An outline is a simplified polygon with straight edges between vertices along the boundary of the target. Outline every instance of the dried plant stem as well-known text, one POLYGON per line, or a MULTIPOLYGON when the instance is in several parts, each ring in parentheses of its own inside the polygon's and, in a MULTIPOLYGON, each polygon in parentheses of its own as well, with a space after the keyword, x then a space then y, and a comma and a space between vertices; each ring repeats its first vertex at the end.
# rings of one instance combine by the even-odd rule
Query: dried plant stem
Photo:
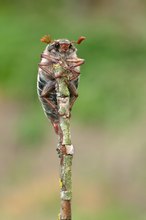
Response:
POLYGON ((61 190, 60 194, 61 200, 61 207, 59 216, 59 220, 71 220, 71 209, 72 189, 72 162, 74 150, 72 144, 71 144, 70 123, 70 93, 67 84, 68 78, 67 74, 69 74, 58 64, 54 64, 55 76, 59 78, 56 78, 57 85, 56 83, 56 89, 58 108, 58 112, 60 116, 59 127, 60 127, 59 140, 59 145, 58 149, 60 160, 60 184, 61 190))

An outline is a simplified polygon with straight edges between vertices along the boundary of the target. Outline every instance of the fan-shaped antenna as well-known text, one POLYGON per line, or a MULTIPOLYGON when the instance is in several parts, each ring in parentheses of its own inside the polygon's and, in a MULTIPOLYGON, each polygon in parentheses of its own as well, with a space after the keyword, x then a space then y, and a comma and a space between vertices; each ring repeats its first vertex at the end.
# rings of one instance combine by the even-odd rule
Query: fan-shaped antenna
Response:
POLYGON ((76 43, 79 44, 84 40, 87 38, 83 36, 82 36, 80 37, 79 37, 76 43))
POLYGON ((52 40, 51 39, 50 35, 47 35, 43 36, 40 40, 41 42, 49 44, 49 42, 50 44, 52 40))

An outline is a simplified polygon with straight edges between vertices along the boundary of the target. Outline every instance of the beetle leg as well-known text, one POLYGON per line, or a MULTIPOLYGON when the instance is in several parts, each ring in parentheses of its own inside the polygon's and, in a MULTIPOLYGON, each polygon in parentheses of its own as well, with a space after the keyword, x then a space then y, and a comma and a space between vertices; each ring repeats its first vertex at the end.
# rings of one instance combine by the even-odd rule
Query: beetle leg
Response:
POLYGON ((75 64, 70 67, 76 67, 81 65, 84 64, 85 60, 84 62, 84 59, 78 59, 80 58, 76 59, 67 59, 68 62, 73 63, 75 64))
POLYGON ((72 96, 71 95, 70 105, 70 109, 71 111, 72 107, 78 96, 78 93, 76 88, 74 84, 72 84, 74 83, 70 81, 68 84, 68 86, 70 93, 72 96))
POLYGON ((71 111, 72 107, 78 96, 75 97, 75 96, 71 98, 70 105, 70 109, 71 111))
POLYGON ((47 98, 43 97, 43 98, 47 103, 53 110, 57 110, 57 109, 53 102, 52 102, 47 98))
POLYGON ((59 122, 54 122, 56 121, 51 120, 51 122, 57 135, 59 135, 59 128, 60 130, 59 126, 59 122))
MULTIPOLYGON (((69 68, 69 72, 70 70, 73 74, 73 76, 69 79, 72 81, 76 79, 77 79, 80 74, 80 72, 76 71, 74 68, 79 66, 83 64, 84 62, 84 60, 83 59, 80 59, 76 60, 72 60, 72 62, 73 62, 76 64, 69 66, 68 70, 69 68)), ((71 62, 71 60, 69 61, 71 62)))
POLYGON ((84 64, 84 60, 83 59, 81 60, 76 61, 76 64, 71 66, 74 68, 83 64, 84 64))
POLYGON ((54 58, 46 54, 43 54, 42 52, 41 57, 42 58, 44 58, 48 60, 49 61, 55 62, 55 63, 59 60, 56 58, 54 58))
POLYGON ((41 94, 41 97, 47 97, 45 96, 49 95, 50 92, 54 89, 55 89, 55 86, 56 82, 54 81, 50 81, 52 82, 47 83, 44 87, 41 94))
POLYGON ((41 95, 41 99, 42 97, 53 110, 57 110, 57 106, 51 101, 49 100, 48 96, 50 93, 55 87, 55 82, 54 81, 48 84, 46 84, 46 85, 43 89, 41 95))
POLYGON ((80 74, 81 73, 74 70, 70 71, 74 74, 73 75, 70 79, 70 81, 74 81, 75 80, 79 77, 80 74))
POLYGON ((74 81, 75 80, 79 77, 80 74, 81 73, 73 68, 77 67, 78 64, 77 64, 73 66, 71 66, 68 68, 70 72, 72 72, 73 75, 71 76, 70 81, 74 81))
POLYGON ((43 70, 50 79, 51 80, 55 79, 54 78, 52 72, 46 67, 47 65, 47 63, 40 63, 38 64, 39 68, 41 68, 43 70))

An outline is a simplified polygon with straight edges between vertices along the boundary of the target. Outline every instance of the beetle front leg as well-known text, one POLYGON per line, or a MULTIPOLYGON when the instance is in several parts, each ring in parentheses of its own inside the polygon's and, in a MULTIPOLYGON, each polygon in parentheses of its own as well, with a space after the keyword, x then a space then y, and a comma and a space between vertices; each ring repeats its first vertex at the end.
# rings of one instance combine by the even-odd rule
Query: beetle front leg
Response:
POLYGON ((72 81, 73 81, 78 78, 78 77, 80 74, 80 72, 74 69, 77 67, 83 64, 84 63, 84 59, 69 59, 66 61, 73 63, 73 64, 68 67, 68 69, 71 73, 72 71, 73 76, 69 79, 72 81))
POLYGON ((83 65, 85 61, 82 59, 80 59, 75 62, 76 64, 72 66, 74 68, 82 65, 82 63, 83 65))
POLYGON ((47 60, 55 63, 59 61, 60 60, 55 57, 50 56, 46 54, 43 54, 42 52, 41 57, 42 58, 48 59, 47 60))
POLYGON ((83 59, 78 59, 80 58, 76 59, 67 59, 67 62, 73 63, 74 64, 69 67, 73 68, 79 66, 83 64, 84 64, 85 60, 83 59))

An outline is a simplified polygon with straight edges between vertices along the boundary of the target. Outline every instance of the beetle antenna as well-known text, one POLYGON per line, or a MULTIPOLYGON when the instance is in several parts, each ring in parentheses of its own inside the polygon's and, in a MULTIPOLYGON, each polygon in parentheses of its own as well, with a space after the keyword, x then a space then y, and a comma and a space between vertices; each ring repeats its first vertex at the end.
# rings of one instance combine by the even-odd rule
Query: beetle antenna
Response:
POLYGON ((80 36, 77 41, 72 41, 72 43, 80 44, 82 41, 86 39, 86 37, 82 36, 80 36))
POLYGON ((43 36, 40 40, 41 42, 49 44, 50 42, 51 44, 52 39, 51 41, 51 36, 50 35, 47 35, 43 36))

